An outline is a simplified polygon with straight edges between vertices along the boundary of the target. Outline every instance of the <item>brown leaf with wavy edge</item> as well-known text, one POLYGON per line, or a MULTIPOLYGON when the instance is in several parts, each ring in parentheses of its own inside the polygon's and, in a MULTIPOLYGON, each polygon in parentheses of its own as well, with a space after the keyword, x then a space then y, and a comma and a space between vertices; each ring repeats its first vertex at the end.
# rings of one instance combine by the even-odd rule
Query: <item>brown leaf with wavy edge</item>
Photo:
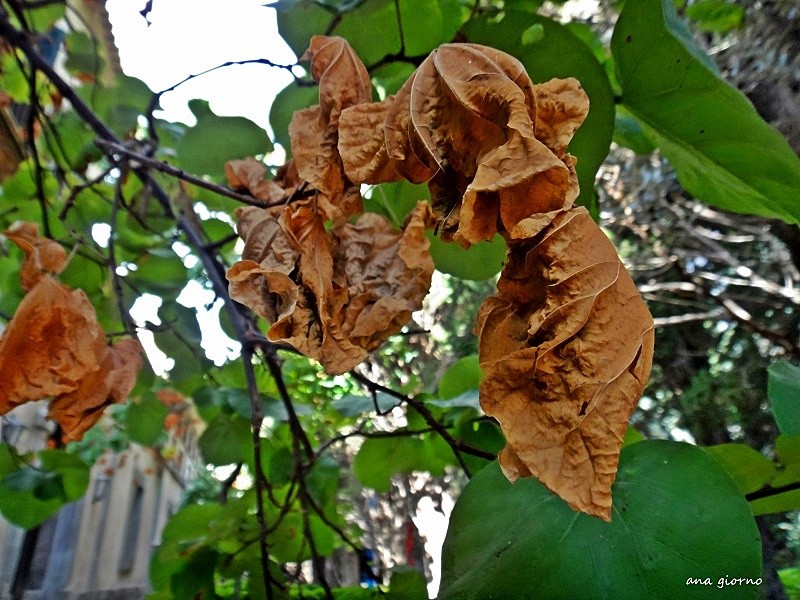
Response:
POLYGON ((565 79, 554 79, 534 86, 536 101, 536 118, 535 122, 536 136, 560 158, 564 157, 568 146, 575 132, 585 119, 589 110, 589 100, 578 81, 572 77, 565 79))
POLYGON ((347 302, 340 309, 343 318, 341 326, 348 339, 367 351, 375 350, 385 339, 401 330, 413 312, 420 309, 430 287, 434 264, 428 250, 430 244, 424 232, 434 222, 430 206, 422 201, 410 214, 401 233, 394 231, 389 222, 381 216, 373 213, 364 214, 354 223, 345 225, 335 232, 335 285, 347 290, 347 302))
POLYGON ((574 79, 554 81, 535 87, 517 59, 500 51, 475 44, 445 44, 430 54, 395 96, 378 107, 359 105, 342 112, 339 148, 347 175, 353 182, 374 183, 392 180, 393 172, 415 183, 429 181, 435 213, 443 220, 442 237, 466 245, 493 238, 498 231, 512 239, 524 238, 531 227, 520 223, 531 216, 569 208, 579 193, 573 158, 565 152, 566 145, 588 110, 588 98, 574 79), (385 112, 383 131, 373 128, 385 112))
POLYGON ((4 414, 22 403, 53 397, 49 416, 59 422, 66 438, 78 440, 99 418, 103 408, 112 401, 123 402, 133 386, 142 362, 139 343, 134 340, 122 340, 110 348, 106 345, 104 332, 98 323, 94 309, 83 291, 73 290, 57 281, 54 276, 66 266, 67 258, 63 248, 54 241, 39 237, 37 225, 31 223, 18 223, 3 233, 24 251, 26 258, 21 269, 21 280, 27 292, 14 316, 0 337, 0 414, 4 414))
POLYGON ((509 480, 532 474, 576 509, 610 521, 612 485, 627 424, 649 377, 653 350, 653 319, 608 239, 582 207, 558 213, 536 238, 510 243, 509 259, 498 283, 498 293, 485 301, 479 311, 476 329, 480 337, 480 363, 485 375, 480 391, 483 410, 498 420, 508 442, 498 458, 509 480))
POLYGON ((342 220, 363 210, 359 190, 346 177, 337 147, 340 115, 343 109, 354 105, 371 101, 371 82, 367 70, 344 39, 337 37, 313 36, 309 48, 302 58, 311 61, 312 76, 319 83, 320 104, 295 112, 289 126, 289 131, 294 159, 299 175, 317 190, 318 209, 327 219, 342 220))
POLYGON ((276 202, 286 197, 286 190, 275 181, 265 179, 267 168, 265 164, 251 157, 227 161, 224 166, 228 185, 236 191, 247 191, 255 198, 270 202, 276 202))
POLYGON ((142 366, 141 346, 137 340, 126 338, 109 347, 99 367, 84 376, 76 389, 59 395, 50 402, 48 416, 61 426, 67 440, 80 440, 86 431, 98 421, 106 407, 113 403, 124 403, 134 386, 138 373, 142 366))
POLYGON ((363 215, 354 224, 343 224, 327 234, 321 216, 304 207, 286 206, 278 217, 268 214, 257 215, 258 209, 247 208, 240 211, 239 231, 245 241, 245 255, 227 272, 231 297, 249 307, 272 323, 268 336, 271 341, 287 343, 305 355, 320 361, 329 373, 344 373, 365 359, 369 352, 402 327, 414 311, 419 309, 430 284, 433 267, 424 230, 430 222, 430 208, 422 202, 411 215, 403 232, 394 232, 387 221, 378 215, 363 215))
POLYGON ((87 373, 96 370, 106 354, 105 333, 97 323, 94 310, 85 294, 80 290, 71 290, 46 273, 40 277, 39 281, 26 295, 0 338, 0 414, 4 414, 18 405, 75 390, 87 373))
POLYGON ((30 222, 16 222, 10 228, 3 232, 3 235, 15 243, 25 254, 26 258, 21 268, 20 278, 22 287, 26 292, 33 288, 45 274, 59 275, 67 265, 67 253, 60 244, 50 239, 39 237, 38 225, 30 222))

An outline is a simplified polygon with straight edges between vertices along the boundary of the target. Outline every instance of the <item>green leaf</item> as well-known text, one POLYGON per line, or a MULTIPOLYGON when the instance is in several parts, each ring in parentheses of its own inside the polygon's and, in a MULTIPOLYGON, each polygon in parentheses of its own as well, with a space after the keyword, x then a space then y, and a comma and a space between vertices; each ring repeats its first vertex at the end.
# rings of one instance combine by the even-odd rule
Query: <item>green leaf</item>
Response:
POLYGON ((16 470, 18 467, 18 460, 15 456, 15 454, 10 445, 4 443, 0 443, 0 478, 11 472, 16 470))
POLYGON ((441 44, 452 41, 462 22, 461 6, 458 0, 398 0, 398 7, 403 35, 405 52, 406 56, 415 56, 426 55, 441 44), (420 15, 424 15, 424 27, 420 22, 420 15))
MULTIPOLYGON (((93 80, 99 79, 104 63, 97 50, 95 43, 89 36, 82 32, 74 31, 66 36, 64 43, 67 51, 65 66, 70 72, 79 76, 87 76, 93 80)), ((79 93, 91 100, 92 88, 88 86, 79 88, 79 93)))
POLYGON ((296 82, 292 82, 277 94, 271 106, 269 114, 269 122, 274 134, 275 141, 283 147, 287 154, 287 158, 291 158, 291 142, 288 131, 289 124, 295 111, 301 110, 319 102, 319 90, 317 86, 300 86, 296 82))
MULTIPOLYGON (((415 69, 414 65, 407 62, 394 61, 383 65, 371 71, 372 80, 374 85, 378 89, 381 99, 396 93, 413 73, 415 69)), ((420 189, 425 198, 429 198, 428 186, 423 184, 416 185, 403 181, 396 184, 382 184, 385 185, 394 185, 403 184, 420 189)))
POLYGON ((614 125, 614 103, 612 91, 604 68, 598 61, 590 48, 566 27, 550 19, 523 11, 505 10, 501 21, 487 16, 471 20, 462 29, 471 42, 482 43, 510 53, 521 61, 534 82, 540 83, 555 77, 559 78, 576 77, 590 98, 590 109, 585 121, 577 131, 569 147, 569 152, 578 158, 577 172, 581 190, 578 203, 592 208, 596 207, 594 187, 595 176, 609 151, 614 125), (536 24, 541 26, 543 34, 540 40, 523 44, 523 34, 536 24))
POLYGON ((391 437, 387 438, 370 438, 365 440, 355 457, 353 463, 353 473, 360 483, 379 492, 388 492, 391 486, 391 478, 394 474, 405 473, 410 473, 416 470, 427 470, 425 466, 425 448, 422 440, 417 437, 391 437))
POLYGON ((611 523, 576 512, 532 477, 509 484, 495 462, 472 478, 455 504, 443 549, 440 600, 520 597, 520 590, 535 590, 535 597, 548 599, 601 598, 636 600, 647 598, 709 599, 709 586, 687 584, 687 578, 710 578, 714 598, 759 598, 758 585, 715 587, 721 577, 761 577, 761 546, 759 534, 748 506, 726 472, 704 451, 691 445, 662 441, 643 441, 623 449, 613 494, 614 508, 611 523))
POLYGON ((341 468, 337 461, 328 455, 322 455, 314 464, 312 468, 306 476, 305 483, 312 498, 319 507, 325 507, 334 501, 339 485, 341 473, 341 468))
POLYGON ((743 94, 722 80, 711 68, 708 59, 693 42, 685 27, 676 16, 670 0, 641 0, 626 3, 616 26, 611 43, 619 80, 623 88, 622 103, 646 128, 649 137, 655 141, 673 166, 683 187, 700 200, 736 212, 779 218, 791 223, 800 221, 800 206, 795 200, 795 191, 800 188, 800 160, 782 136, 763 121, 743 94))
POLYGON ((724 34, 742 27, 744 16, 744 8, 726 0, 698 0, 685 9, 685 15, 696 22, 700 30, 724 34))
POLYGON ((395 54, 401 52, 402 42, 398 25, 398 18, 394 0, 365 0, 357 4, 357 8, 344 14, 338 24, 333 30, 333 35, 341 36, 348 40, 353 49, 366 66, 376 63, 389 54, 395 54))
POLYGON ((743 495, 757 490, 768 484, 774 476, 776 471, 776 465, 760 453, 745 445, 730 443, 704 448, 729 474, 743 495))
POLYGON ((786 361, 780 361, 771 365, 768 370, 768 396, 779 430, 784 434, 794 434, 800 432, 800 368, 786 361))
POLYGON ((164 430, 164 420, 170 410, 152 393, 147 393, 137 402, 131 402, 126 415, 126 430, 131 440, 146 446, 154 445, 164 430))
POLYGON ((40 524, 55 513, 65 504, 76 500, 83 496, 88 485, 90 476, 89 468, 78 456, 70 454, 63 450, 44 450, 39 455, 41 465, 37 468, 29 466, 6 473, 0 480, 0 511, 7 520, 20 527, 31 528, 40 524))
POLYGON ((211 111, 207 102, 197 99, 189 101, 189 107, 197 119, 197 124, 186 132, 176 145, 177 164, 183 169, 191 173, 199 175, 205 174, 221 180, 224 176, 224 163, 229 160, 264 154, 272 151, 272 145, 266 132, 250 120, 243 117, 219 117, 211 111))
POLYGON ((387 412, 399 404, 399 400, 385 393, 377 393, 375 400, 370 396, 348 395, 337 399, 331 402, 330 406, 345 417, 352 417, 376 411, 376 404, 380 412, 387 412))
POLYGON ((302 55, 308 47, 311 37, 316 34, 321 34, 326 31, 334 16, 333 9, 323 7, 323 4, 309 0, 280 0, 274 4, 277 15, 278 30, 283 39, 298 57, 302 55))
POLYGON ((794 490, 782 493, 779 493, 763 498, 751 501, 749 505, 753 515, 756 516, 793 511, 800 508, 800 490, 794 490))
POLYGON ((482 377, 477 354, 467 356, 463 357, 454 362, 445 372, 439 382, 438 389, 438 397, 445 400, 459 396, 464 393, 478 388, 482 377))
POLYGON ((613 137, 614 142, 621 146, 628 148, 637 154, 646 155, 652 153, 655 149, 655 145, 647 135, 646 131, 636 119, 622 106, 618 105, 616 110, 614 136, 613 137))
POLYGON ((498 233, 492 241, 483 241, 472 245, 468 250, 455 243, 445 243, 431 231, 427 231, 426 235, 430 242, 430 253, 438 271, 468 280, 483 280, 491 278, 501 271, 506 259, 506 243, 498 233))
POLYGON ((389 590, 385 597, 388 600, 428 600, 427 585, 426 579, 417 571, 406 567, 404 570, 402 567, 394 570, 391 576, 389 584, 389 590))
POLYGON ((523 32, 521 37, 521 41, 524 46, 530 45, 540 41, 544 38, 544 31, 543 26, 539 23, 535 23, 523 32))
POLYGON ((640 431, 633 426, 629 425, 626 430, 626 432, 623 441, 623 447, 642 441, 647 439, 640 431))
POLYGON ((206 462, 218 466, 242 462, 253 452, 247 452, 247 448, 252 448, 252 442, 250 422, 235 415, 231 416, 220 414, 212 420, 199 439, 198 444, 201 454, 206 462))
POLYGON ((372 186, 367 197, 364 202, 364 212, 373 212, 383 215, 396 227, 401 227, 406 217, 416 206, 419 201, 429 201, 430 194, 426 184, 415 185, 405 181, 388 183, 372 186))
POLYGON ((471 389, 459 394, 457 396, 446 399, 433 399, 426 402, 428 404, 442 408, 472 408, 479 412, 481 409, 479 398, 479 393, 477 389, 471 389))

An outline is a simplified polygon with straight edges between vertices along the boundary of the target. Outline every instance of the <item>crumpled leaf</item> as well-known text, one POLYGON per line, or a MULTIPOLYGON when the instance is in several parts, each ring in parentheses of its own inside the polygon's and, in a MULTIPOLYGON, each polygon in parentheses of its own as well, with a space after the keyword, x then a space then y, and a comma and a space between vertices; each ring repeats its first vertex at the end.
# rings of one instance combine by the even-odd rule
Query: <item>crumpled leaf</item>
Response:
POLYGON ((653 350, 653 320, 609 240, 582 207, 556 214, 551 223, 535 238, 511 243, 507 262, 498 284, 498 293, 485 300, 478 313, 476 329, 480 337, 479 361, 486 376, 480 386, 481 404, 485 412, 499 421, 508 443, 499 456, 502 469, 510 480, 533 475, 576 509, 610 520, 611 489, 627 424, 649 377, 653 350))
POLYGON ((276 180, 268 180, 264 178, 267 168, 265 164, 251 157, 243 159, 230 160, 225 163, 225 173, 229 186, 236 191, 247 191, 255 198, 269 202, 277 202, 285 198, 286 190, 276 180))
POLYGON ((23 299, 14 316, 0 337, 0 414, 4 414, 18 405, 75 390, 84 376, 98 367, 106 352, 105 333, 97 323, 94 310, 85 294, 80 290, 71 290, 49 275, 44 275, 23 299))
POLYGON ((339 148, 347 175, 353 182, 374 183, 392 180, 392 168, 399 175, 415 183, 429 181, 435 213, 443 222, 443 239, 459 241, 464 247, 482 240, 491 240, 498 231, 512 239, 528 237, 529 228, 516 226, 530 216, 569 208, 579 193, 573 158, 565 152, 569 139, 588 112, 588 98, 575 79, 557 80, 535 87, 519 61, 500 51, 475 44, 445 44, 431 53, 393 98, 388 98, 382 106, 364 104, 345 109, 341 120, 339 148), (370 130, 385 112, 383 128, 370 130))
POLYGON ((22 288, 28 292, 45 274, 58 275, 63 271, 67 263, 67 254, 63 247, 58 243, 47 238, 39 237, 37 224, 28 222, 17 222, 4 232, 5 237, 11 240, 25 253, 26 259, 22 265, 20 275, 22 288))
POLYGON ((362 206, 359 188, 347 179, 337 147, 339 131, 339 119, 343 108, 371 101, 371 82, 367 70, 346 41, 338 37, 314 36, 302 59, 311 61, 311 74, 319 84, 320 104, 295 112, 289 127, 293 155, 299 176, 318 190, 317 199, 318 209, 326 218, 342 220, 361 211, 362 206))
POLYGON ((113 403, 124 403, 136 383, 137 375, 143 364, 139 342, 131 338, 125 338, 107 348, 106 354, 98 368, 84 375, 76 389, 56 397, 50 402, 48 417, 59 423, 67 439, 80 440, 85 432, 99 420, 106 406, 113 403))
POLYGON ((94 309, 83 291, 73 290, 56 280, 55 275, 66 267, 67 257, 62 247, 54 241, 39 237, 37 225, 30 223, 19 223, 3 233, 26 253, 26 258, 21 268, 22 285, 27 291, 14 316, 0 336, 0 414, 4 414, 23 403, 53 397, 50 408, 50 416, 60 423, 67 439, 80 439, 85 431, 98 420, 105 405, 113 401, 123 401, 132 388, 142 363, 139 343, 134 340, 122 340, 110 348, 106 345, 104 332, 98 323, 94 309))
POLYGON ((250 207, 240 210, 238 230, 245 242, 244 257, 227 271, 231 297, 249 307, 272 323, 268 336, 271 341, 287 343, 305 355, 319 360, 330 374, 347 372, 362 361, 389 336, 397 332, 420 307, 429 287, 434 265, 427 251, 429 244, 423 230, 432 223, 430 207, 421 202, 409 217, 403 232, 395 232, 383 217, 373 214, 362 215, 355 223, 344 223, 327 234, 322 217, 304 206, 286 206, 280 214, 250 207))

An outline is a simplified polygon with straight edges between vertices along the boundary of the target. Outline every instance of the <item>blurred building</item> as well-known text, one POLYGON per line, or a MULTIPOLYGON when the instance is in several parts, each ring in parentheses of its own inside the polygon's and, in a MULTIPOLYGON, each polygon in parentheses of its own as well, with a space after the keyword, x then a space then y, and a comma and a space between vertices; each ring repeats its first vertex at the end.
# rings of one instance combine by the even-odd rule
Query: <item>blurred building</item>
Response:
MULTIPOLYGON (((84 498, 66 506, 38 527, 27 531, 14 526, 0 518, 0 600, 106 600, 142 599, 149 590, 149 565, 151 554, 160 541, 160 534, 168 518, 177 510, 184 488, 202 466, 197 446, 198 420, 191 406, 180 412, 180 419, 173 419, 168 439, 160 451, 132 444, 119 454, 107 450, 92 466, 90 483, 84 498)), ((51 433, 51 425, 45 418, 46 402, 23 405, 4 417, 0 423, 0 438, 23 452, 42 449, 51 433)))

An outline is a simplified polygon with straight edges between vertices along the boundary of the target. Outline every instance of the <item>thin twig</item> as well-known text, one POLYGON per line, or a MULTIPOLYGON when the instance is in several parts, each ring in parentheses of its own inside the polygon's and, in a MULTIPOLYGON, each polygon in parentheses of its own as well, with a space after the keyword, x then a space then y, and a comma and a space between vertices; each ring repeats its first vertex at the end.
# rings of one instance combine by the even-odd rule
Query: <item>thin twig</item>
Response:
POLYGON ((122 144, 98 138, 94 143, 106 153, 118 154, 133 162, 137 162, 197 186, 252 206, 265 207, 280 205, 283 201, 271 203, 267 203, 250 195, 242 194, 224 186, 218 185, 186 172, 163 161, 149 157, 122 144))

